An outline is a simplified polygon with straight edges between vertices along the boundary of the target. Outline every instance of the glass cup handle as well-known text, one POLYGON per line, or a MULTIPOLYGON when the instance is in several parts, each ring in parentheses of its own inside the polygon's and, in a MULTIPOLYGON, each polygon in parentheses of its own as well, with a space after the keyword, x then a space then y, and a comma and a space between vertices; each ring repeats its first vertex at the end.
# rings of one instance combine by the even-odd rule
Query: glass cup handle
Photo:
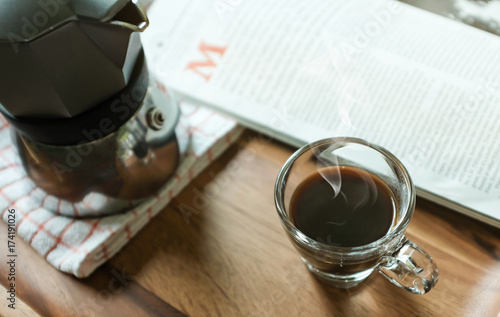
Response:
POLYGON ((384 256, 379 263, 378 268, 380 273, 386 277, 391 282, 399 287, 416 294, 424 294, 431 290, 437 282, 439 277, 438 269, 431 257, 427 252, 417 245, 410 241, 405 236, 401 247, 391 255, 384 256))

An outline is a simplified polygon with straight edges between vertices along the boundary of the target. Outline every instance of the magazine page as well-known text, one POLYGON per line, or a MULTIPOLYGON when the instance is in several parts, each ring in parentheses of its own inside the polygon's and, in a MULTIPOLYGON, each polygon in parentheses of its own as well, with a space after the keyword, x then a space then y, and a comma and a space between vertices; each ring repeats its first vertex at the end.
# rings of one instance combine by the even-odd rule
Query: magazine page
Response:
POLYGON ((223 0, 180 3, 168 0, 156 2, 150 10, 151 27, 142 38, 153 70, 163 81, 185 97, 197 99, 235 117, 248 126, 296 146, 325 137, 338 136, 356 136, 384 146, 400 158, 408 169, 421 195, 465 213, 471 209, 479 212, 470 215, 500 227, 500 148, 496 140, 500 133, 500 79, 500 39, 496 36, 396 1, 385 0, 325 1, 288 0, 264 1, 223 0))

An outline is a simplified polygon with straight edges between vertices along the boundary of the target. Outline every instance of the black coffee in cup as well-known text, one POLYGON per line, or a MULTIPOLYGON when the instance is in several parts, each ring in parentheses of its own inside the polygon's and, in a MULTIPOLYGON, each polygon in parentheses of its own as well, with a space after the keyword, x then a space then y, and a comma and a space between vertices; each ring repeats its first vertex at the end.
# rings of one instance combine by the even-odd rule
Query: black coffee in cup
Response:
POLYGON ((345 166, 333 166, 321 169, 304 180, 297 188, 292 196, 290 207, 290 213, 292 221, 299 230, 310 238, 322 243, 339 247, 355 247, 365 245, 375 241, 386 235, 393 225, 395 217, 395 201, 393 193, 385 183, 378 177, 362 169, 345 166))

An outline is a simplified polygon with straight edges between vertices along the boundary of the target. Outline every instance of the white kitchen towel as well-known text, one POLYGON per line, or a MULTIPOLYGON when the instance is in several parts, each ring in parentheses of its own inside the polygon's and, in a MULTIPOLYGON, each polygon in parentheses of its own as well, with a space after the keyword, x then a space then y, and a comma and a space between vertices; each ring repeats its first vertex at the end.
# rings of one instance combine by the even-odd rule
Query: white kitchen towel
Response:
POLYGON ((131 210, 124 213, 98 218, 81 219, 58 215, 47 210, 49 204, 54 204, 53 198, 48 199, 44 191, 34 185, 24 171, 15 150, 11 144, 8 125, 3 118, 0 122, 0 208, 3 220, 7 223, 15 216, 16 235, 20 236, 46 260, 58 270, 73 274, 77 277, 82 278, 89 276, 95 269, 115 254, 157 214, 195 177, 236 140, 243 130, 235 121, 205 108, 186 102, 181 102, 182 117, 188 124, 187 132, 190 137, 190 142, 175 175, 168 182, 156 195, 131 210))

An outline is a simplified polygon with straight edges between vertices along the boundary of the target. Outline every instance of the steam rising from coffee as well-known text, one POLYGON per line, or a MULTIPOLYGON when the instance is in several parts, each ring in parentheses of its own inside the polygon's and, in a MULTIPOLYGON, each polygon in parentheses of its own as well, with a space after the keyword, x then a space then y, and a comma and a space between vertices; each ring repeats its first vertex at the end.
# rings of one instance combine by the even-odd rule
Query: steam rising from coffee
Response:
POLYGON ((351 212, 346 214, 346 217, 340 221, 331 221, 330 224, 337 226, 345 225, 351 216, 358 210, 363 207, 368 207, 374 204, 378 196, 377 186, 373 178, 366 172, 359 170, 358 175, 363 181, 363 186, 356 192, 350 191, 349 197, 342 191, 342 180, 341 167, 343 164, 334 152, 342 147, 342 144, 334 144, 325 150, 313 152, 317 160, 316 167, 318 172, 323 178, 332 188, 332 195, 331 199, 340 199, 344 200, 345 204, 350 207, 351 212))

